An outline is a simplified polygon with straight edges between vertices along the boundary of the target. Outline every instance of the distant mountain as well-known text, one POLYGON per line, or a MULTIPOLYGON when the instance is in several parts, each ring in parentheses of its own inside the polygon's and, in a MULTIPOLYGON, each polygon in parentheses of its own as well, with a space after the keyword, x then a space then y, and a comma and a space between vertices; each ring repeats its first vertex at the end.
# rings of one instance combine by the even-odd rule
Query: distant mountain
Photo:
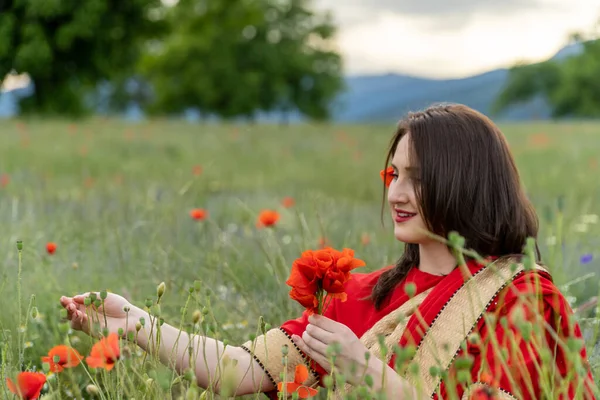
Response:
MULTIPOLYGON (((346 89, 335 102, 333 117, 333 121, 341 123, 380 122, 396 121, 406 112, 423 108, 434 103, 453 102, 465 104, 485 114, 489 114, 492 104, 506 83, 509 69, 497 69, 482 74, 460 79, 432 79, 399 74, 349 76, 345 79, 346 89)), ((536 98, 526 103, 513 106, 494 119, 503 120, 520 120, 547 119, 550 115, 550 109, 542 98, 536 98)), ((30 87, 0 94, 0 117, 13 116, 17 111, 16 100, 22 96, 30 95, 34 89, 30 87)), ((582 49, 582 45, 570 45, 560 50, 552 59, 559 60, 579 53, 582 49)), ((138 120, 144 117, 139 107, 133 105, 123 112, 124 117, 131 120, 138 120)), ((258 115, 259 121, 270 122, 281 119, 279 114, 268 113, 258 115)), ((181 116, 191 120, 197 119, 192 111, 181 116)), ((302 119, 295 114, 288 117, 290 122, 296 122, 302 119)))
MULTIPOLYGON (((497 69, 485 73, 462 79, 430 79, 398 74, 347 77, 346 82, 347 91, 339 98, 334 118, 338 122, 358 122, 395 121, 408 111, 420 109, 435 103, 452 102, 465 104, 485 114, 489 114, 492 104, 506 83, 508 76, 508 69, 497 69)), ((508 120, 548 119, 551 111, 543 98, 536 98, 526 103, 511 107, 495 118, 508 120)), ((571 45, 560 50, 552 59, 559 60, 579 53, 582 49, 582 45, 571 45)))

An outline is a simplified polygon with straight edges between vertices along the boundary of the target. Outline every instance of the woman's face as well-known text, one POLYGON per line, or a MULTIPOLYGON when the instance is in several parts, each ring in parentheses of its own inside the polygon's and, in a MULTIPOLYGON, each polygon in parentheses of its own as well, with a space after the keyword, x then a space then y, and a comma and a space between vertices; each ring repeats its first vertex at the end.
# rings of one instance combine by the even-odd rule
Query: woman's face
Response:
POLYGON ((421 214, 419 205, 417 202, 415 192, 415 185, 419 185, 418 178, 418 170, 409 164, 410 142, 410 137, 407 133, 399 142, 391 163, 394 170, 394 177, 388 189, 388 200, 394 224, 394 234, 397 239, 405 243, 417 244, 421 244, 433 240, 425 234, 428 230, 421 214))

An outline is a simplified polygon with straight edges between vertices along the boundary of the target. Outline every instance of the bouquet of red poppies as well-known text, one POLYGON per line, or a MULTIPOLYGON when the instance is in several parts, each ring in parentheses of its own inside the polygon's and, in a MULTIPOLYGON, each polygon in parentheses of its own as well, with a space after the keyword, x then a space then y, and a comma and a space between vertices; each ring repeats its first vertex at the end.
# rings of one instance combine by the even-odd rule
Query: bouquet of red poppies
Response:
POLYGON ((300 258, 296 259, 293 263, 290 276, 286 282, 287 285, 291 286, 290 297, 306 308, 309 314, 323 314, 334 297, 346 302, 347 296, 345 290, 346 282, 351 279, 351 270, 366 265, 364 261, 354 258, 354 250, 345 248, 341 251, 328 247, 320 250, 310 250, 303 252, 300 258))

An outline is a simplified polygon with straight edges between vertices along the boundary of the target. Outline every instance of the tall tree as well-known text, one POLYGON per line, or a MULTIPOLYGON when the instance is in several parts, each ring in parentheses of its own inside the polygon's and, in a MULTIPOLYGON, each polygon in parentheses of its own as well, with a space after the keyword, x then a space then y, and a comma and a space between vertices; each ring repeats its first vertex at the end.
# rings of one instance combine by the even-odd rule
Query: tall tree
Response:
POLYGON ((492 111, 497 113, 505 109, 510 105, 528 100, 538 95, 543 96, 551 107, 551 113, 553 117, 600 117, 600 52, 600 34, 592 33, 585 37, 581 35, 573 35, 573 45, 580 46, 581 52, 561 60, 550 60, 545 62, 529 65, 519 65, 510 69, 508 81, 496 100, 492 111))
POLYGON ((312 11, 305 0, 180 0, 169 12, 168 20, 172 25, 172 33, 148 53, 143 70, 154 88, 155 100, 149 109, 155 112, 180 112, 188 108, 199 108, 203 113, 219 115, 226 118, 238 116, 253 118, 256 112, 278 110, 284 113, 297 111, 313 119, 326 119, 329 115, 329 104, 342 87, 341 58, 333 48, 331 40, 335 31, 329 16, 312 11))
POLYGON ((100 81, 114 79, 118 82, 125 82, 124 77, 133 72, 140 53, 141 41, 159 32, 156 25, 161 22, 152 16, 160 12, 162 5, 161 0, 1 0, 0 5, 0 79, 12 72, 29 74, 35 85, 35 95, 21 100, 21 112, 79 115, 86 112, 86 94, 91 93, 100 81))

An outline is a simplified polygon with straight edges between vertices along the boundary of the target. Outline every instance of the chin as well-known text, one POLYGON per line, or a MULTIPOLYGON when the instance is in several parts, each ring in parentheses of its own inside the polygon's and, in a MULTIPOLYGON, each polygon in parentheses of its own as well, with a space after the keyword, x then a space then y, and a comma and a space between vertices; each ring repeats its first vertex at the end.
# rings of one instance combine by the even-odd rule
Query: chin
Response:
POLYGON ((394 234, 396 239, 404 243, 411 244, 418 244, 422 241, 422 237, 411 229, 407 229, 406 227, 400 227, 396 226, 394 230, 394 234))

